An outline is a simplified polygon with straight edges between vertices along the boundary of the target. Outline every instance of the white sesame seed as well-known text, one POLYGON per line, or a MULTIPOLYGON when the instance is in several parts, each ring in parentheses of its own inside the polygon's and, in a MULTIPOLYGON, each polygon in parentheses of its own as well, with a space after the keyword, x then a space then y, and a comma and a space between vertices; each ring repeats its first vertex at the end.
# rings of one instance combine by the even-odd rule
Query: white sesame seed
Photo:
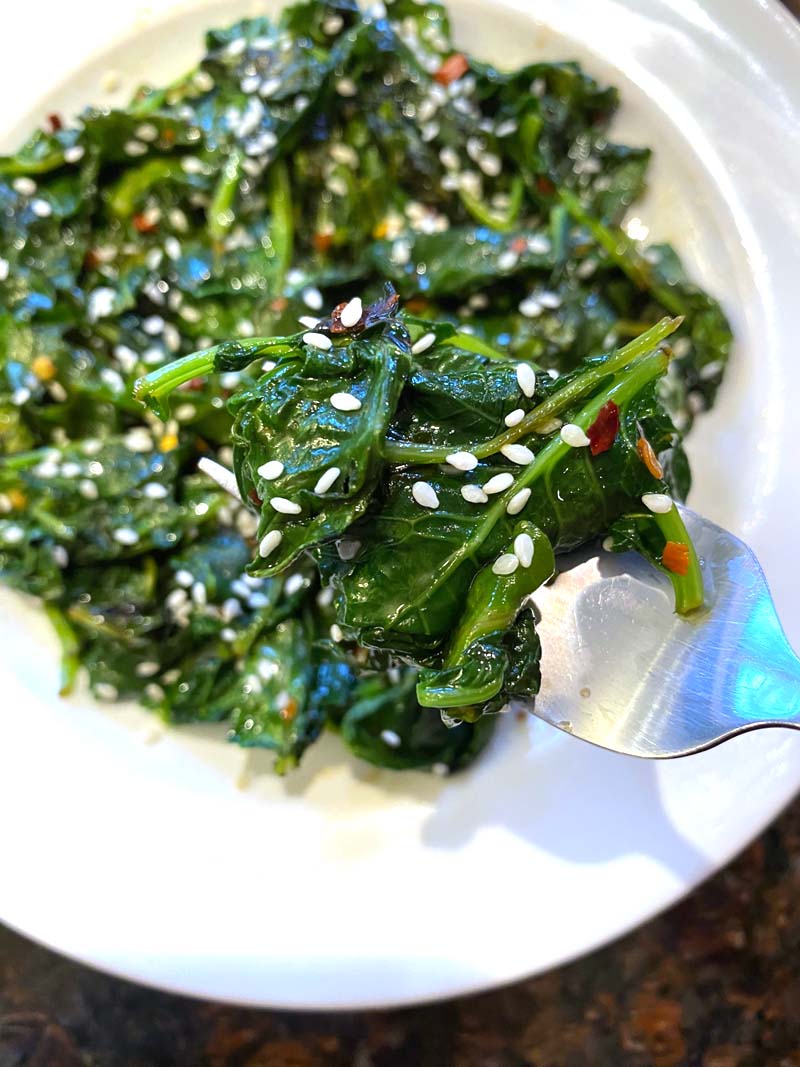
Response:
POLYGON ((392 748, 397 748, 401 746, 402 740, 399 734, 395 731, 388 729, 383 729, 380 734, 381 740, 388 746, 392 748))
POLYGON ((512 135, 518 128, 518 123, 512 119, 508 119, 498 124, 495 128, 494 132, 496 137, 503 138, 512 135))
POLYGON ((12 525, 5 528, 2 532, 3 541, 7 544, 18 544, 24 539, 25 533, 22 527, 16 525, 12 525))
POLYGON ((307 329, 313 330, 318 324, 320 320, 314 316, 304 316, 299 317, 298 322, 307 329))
POLYGON ((535 457, 533 452, 526 446, 517 443, 513 443, 502 446, 500 451, 504 457, 513 463, 521 466, 528 465, 534 461, 535 457))
POLYGON ((502 162, 499 156, 492 153, 486 153, 478 158, 477 163, 480 168, 486 176, 494 177, 500 175, 502 168, 502 162))
POLYGON ((142 328, 145 333, 151 336, 155 336, 163 332, 165 321, 160 315, 153 315, 146 318, 142 321, 142 328))
POLYGON ((87 316, 90 322, 109 316, 113 310, 116 295, 115 290, 108 287, 101 287, 94 290, 89 294, 87 304, 87 316))
POLYGON ((342 642, 344 636, 343 632, 337 623, 333 623, 331 626, 329 631, 331 639, 336 643, 342 642))
POLYGON ((590 441, 582 428, 575 424, 567 423, 562 426, 559 431, 561 439, 565 444, 576 448, 588 446, 590 441))
POLYGON ((154 482, 150 482, 145 485, 142 490, 143 493, 147 498, 155 500, 167 498, 168 493, 168 489, 160 483, 154 482))
POLYGON ((538 294, 539 303, 545 308, 550 309, 556 309, 560 307, 562 302, 561 298, 557 293, 550 291, 545 291, 538 294))
POLYGON ((277 365, 276 361, 266 360, 262 363, 262 371, 266 373, 274 370, 277 365))
POLYGON ((169 259, 174 262, 180 259, 182 252, 180 241, 173 235, 169 235, 164 242, 164 249, 169 259))
POLYGON ((277 512, 281 514, 290 515, 300 514, 302 510, 301 506, 295 502, 280 496, 270 498, 269 502, 272 508, 277 512))
POLYGON ((273 551, 277 549, 281 542, 283 536, 280 530, 270 530, 262 539, 259 545, 259 555, 263 558, 268 557, 273 551))
POLYGON ((416 503, 423 507, 431 509, 435 509, 439 507, 439 499, 433 487, 428 482, 422 481, 416 481, 412 487, 412 496, 416 503))
POLYGON ((646 493, 641 498, 643 503, 647 509, 656 514, 665 514, 671 511, 673 506, 673 501, 669 495, 660 493, 646 493))
POLYGON ((277 76, 264 79, 258 91, 261 97, 266 99, 273 95, 281 88, 281 80, 277 76))
POLYGON ((340 314, 340 323, 346 328, 350 328, 356 325, 361 319, 363 312, 362 300, 358 297, 354 297, 345 305, 340 314))
POLYGON ((205 584, 199 580, 193 583, 191 590, 191 596, 194 603, 199 607, 205 606, 207 602, 207 590, 205 584))
POLYGON ((501 493, 510 487, 514 483, 514 478, 512 474, 508 472, 504 472, 496 475, 489 479, 482 487, 483 491, 487 494, 491 495, 501 493))
POLYGON ((62 569, 66 568, 69 563, 69 556, 66 549, 63 545, 57 544, 53 546, 51 551, 52 557, 57 566, 62 569))
POLYGON ((347 412, 359 410, 362 405, 361 401, 350 393, 346 392, 339 392, 332 395, 330 399, 332 406, 338 410, 347 412))
POLYGON ((225 600, 221 606, 220 612, 222 620, 227 623, 232 621, 242 613, 242 607, 238 599, 231 597, 225 600))
POLYGON ((516 368, 516 373, 517 381, 521 390, 526 397, 533 397, 536 389, 536 376, 532 367, 526 363, 519 363, 516 368))
POLYGON ((604 551, 610 552, 614 550, 614 537, 610 535, 603 539, 602 543, 602 547, 604 551))
POLYGON ((195 405, 187 403, 176 406, 174 412, 174 416, 178 422, 184 422, 192 420, 197 413, 195 405))
POLYGON ((148 146, 141 142, 133 139, 126 142, 124 146, 124 150, 126 154, 133 157, 137 157, 145 154, 148 150, 148 146))
POLYGON ((106 701, 115 701, 119 696, 117 688, 113 684, 104 682, 97 682, 94 687, 95 695, 100 699, 106 701))
POLYGON ((194 156, 186 156, 181 161, 181 166, 185 173, 190 174, 197 174, 204 173, 205 169, 205 166, 201 160, 194 156))
POLYGON ((525 569, 529 568, 532 562, 534 553, 534 543, 529 534, 523 532, 516 536, 514 540, 514 552, 523 568, 525 569))
POLYGON ((190 588, 194 583, 195 579, 193 574, 189 571, 185 569, 179 569, 175 574, 175 580, 178 585, 184 588, 190 588))
POLYGON ((158 136, 158 129, 153 123, 142 123, 135 131, 135 135, 140 141, 151 142, 156 140, 158 136))
POLYGON ((276 460, 272 460, 266 462, 257 468, 257 474, 262 478, 269 481, 277 479, 283 472, 285 468, 283 462, 276 460))
POLYGON ((519 424, 525 416, 525 411, 521 408, 517 408, 505 416, 504 422, 507 427, 511 428, 519 424))
POLYGON ((514 269, 518 263, 519 257, 517 253, 511 249, 508 249, 499 254, 497 261, 497 266, 500 271, 510 271, 514 269))
POLYGON ((241 501, 236 478, 232 471, 215 461, 207 457, 201 457, 198 462, 198 468, 209 477, 227 493, 236 500, 241 501))
POLYGON ((320 311, 323 306, 323 296, 319 289, 313 286, 309 286, 302 290, 301 296, 304 303, 313 311, 320 311))
POLYGON ((531 253, 539 255, 547 254, 550 251, 551 245, 549 238, 542 234, 534 234, 528 237, 528 248, 531 253))
POLYGON ((82 468, 80 464, 73 461, 67 461, 61 465, 60 472, 63 477, 71 479, 76 477, 82 473, 82 468))
POLYGON ((329 585, 320 590, 316 597, 316 601, 319 607, 324 608, 329 607, 333 600, 334 591, 332 586, 329 585))
POLYGON ((523 316, 529 318, 538 317, 542 312, 543 306, 537 298, 533 296, 529 296, 520 302, 518 309, 523 316))
POLYGON ((361 542, 353 539, 341 539, 336 542, 337 553, 342 561, 347 562, 355 558, 361 547, 361 542))
POLYGON ((436 762, 431 767, 431 772, 435 775, 441 777, 445 777, 449 775, 450 769, 446 763, 442 762, 436 762))
POLYGON ((305 579, 303 575, 299 573, 295 573, 287 578, 284 585, 284 593, 288 596, 292 596, 298 592, 304 587, 305 579))
POLYGON ((100 373, 100 379, 105 384, 115 393, 119 393, 123 391, 125 387, 125 383, 120 374, 112 368, 108 367, 102 369, 100 373))
POLYGON ((37 190, 37 185, 34 180, 26 176, 20 176, 13 180, 12 185, 15 191, 21 195, 26 196, 33 196, 37 190))
POLYGON ((442 164, 449 170, 458 170, 460 165, 459 157, 456 151, 451 147, 445 146, 440 150, 439 157, 442 164))
POLYGON ((9 261, 1 257, 0 258, 0 281, 4 281, 8 278, 10 266, 9 261))
POLYGON ((507 576, 513 574, 517 569, 520 562, 516 554, 506 553, 499 556, 492 566, 492 572, 499 576, 507 576))
POLYGON ((474 485, 466 485, 461 487, 461 494, 464 500, 470 503, 481 504, 488 502, 488 496, 480 486, 474 485))
POLYGON ((355 82, 349 78, 340 78, 336 83, 336 92, 343 97, 352 97, 356 95, 357 89, 355 82))
POLYGON ((130 374, 135 368, 138 362, 138 355, 132 349, 125 345, 120 344, 114 347, 113 354, 122 369, 126 374, 130 374))
POLYGON ((353 168, 357 168, 359 160, 358 155, 354 149, 348 144, 340 142, 334 142, 330 144, 329 151, 332 162, 353 168))
POLYGON ((468 451, 458 451, 448 455, 446 458, 447 463, 458 470, 463 471, 469 471, 474 469, 478 464, 479 460, 474 454, 468 451))
POLYGON ((135 668, 135 673, 138 677, 145 678, 152 677, 158 673, 160 669, 159 663, 155 661, 140 661, 135 668))
POLYGON ((518 491, 511 499, 507 505, 506 510, 507 514, 512 515, 519 514, 525 507, 531 495, 531 489, 526 487, 518 491))
POLYGON ((303 342, 323 351, 331 350, 332 344, 331 338, 321 333, 315 332, 308 332, 302 338, 303 342))
POLYGON ((316 484, 314 490, 315 494, 322 495, 326 493, 333 485, 341 474, 341 468, 334 466, 327 470, 321 475, 316 484))
POLYGON ((236 630, 230 627, 225 627, 220 632, 220 638, 227 643, 231 643, 235 641, 237 637, 236 630))
POLYGON ((41 198, 37 198, 31 201, 31 209, 36 216, 40 218, 46 218, 52 216, 52 205, 47 201, 41 198))
POLYGON ((17 406, 22 406, 30 400, 32 393, 27 387, 17 387, 12 394, 12 403, 17 406))
POLYGON ((428 332, 418 339, 412 346, 411 350, 412 354, 417 355, 426 351, 436 342, 436 335, 432 332, 428 332))
POLYGON ((135 529, 128 527, 121 527, 114 531, 113 536, 118 543, 124 546, 134 546, 139 540, 139 536, 135 529))

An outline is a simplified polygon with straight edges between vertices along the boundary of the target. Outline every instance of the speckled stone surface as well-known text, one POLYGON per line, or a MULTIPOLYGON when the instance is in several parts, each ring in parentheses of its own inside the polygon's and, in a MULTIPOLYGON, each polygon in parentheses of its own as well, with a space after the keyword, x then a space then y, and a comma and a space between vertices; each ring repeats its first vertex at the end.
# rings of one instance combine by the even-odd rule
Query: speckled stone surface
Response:
MULTIPOLYGON (((63 959, 0 926, 0 1067, 657 1067, 800 1067, 800 804, 800 799, 738 860, 673 909, 617 943, 558 971, 488 994, 415 1009, 364 1014, 317 1015, 254 1011, 207 1004, 156 992, 110 978, 63 959)), ((800 0, 786 0, 788 8, 800 16, 800 0)))

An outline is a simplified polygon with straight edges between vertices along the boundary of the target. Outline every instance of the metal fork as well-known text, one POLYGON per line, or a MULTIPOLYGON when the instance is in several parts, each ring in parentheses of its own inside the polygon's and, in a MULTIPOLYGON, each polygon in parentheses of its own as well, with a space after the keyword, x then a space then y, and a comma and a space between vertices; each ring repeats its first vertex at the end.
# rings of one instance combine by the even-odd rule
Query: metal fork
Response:
POLYGON ((648 758, 680 757, 701 751, 750 729, 778 726, 800 728, 800 662, 784 635, 762 570, 752 551, 739 539, 683 506, 682 515, 702 561, 708 605, 701 613, 685 618, 674 614, 671 587, 667 578, 634 553, 562 556, 562 568, 556 580, 533 595, 542 650, 542 688, 531 709, 536 716, 579 738, 612 751, 648 758))

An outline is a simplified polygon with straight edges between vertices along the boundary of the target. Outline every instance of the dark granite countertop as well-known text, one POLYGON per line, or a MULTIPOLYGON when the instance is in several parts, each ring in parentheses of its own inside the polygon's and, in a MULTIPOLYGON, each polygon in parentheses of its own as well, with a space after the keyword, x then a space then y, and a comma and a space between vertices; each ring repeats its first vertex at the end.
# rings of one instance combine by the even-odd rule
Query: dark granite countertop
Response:
MULTIPOLYGON (((322 1015, 247 1010, 198 1002, 141 988, 67 961, 0 926, 0 1067, 659 1067, 800 1067, 800 803, 799 799, 739 859, 674 908, 613 945, 554 972, 491 993, 403 1011, 322 1015)), ((785 0, 790 10, 800 16, 800 0, 785 0)))
POLYGON ((62 959, 0 927, 0 1067, 480 1067, 800 1067, 800 799, 735 862, 675 908, 615 944, 552 973, 488 994, 403 1011, 314 1015, 236 1009, 162 994, 102 975, 62 959))

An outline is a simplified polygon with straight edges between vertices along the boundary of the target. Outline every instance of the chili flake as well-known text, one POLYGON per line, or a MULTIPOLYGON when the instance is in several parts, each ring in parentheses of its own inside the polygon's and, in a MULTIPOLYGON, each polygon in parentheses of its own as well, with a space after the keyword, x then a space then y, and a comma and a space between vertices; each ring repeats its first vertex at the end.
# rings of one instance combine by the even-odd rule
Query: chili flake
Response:
POLYGON ((333 242, 333 238, 332 234, 323 232, 317 232, 313 234, 312 243, 315 250, 321 253, 324 253, 330 250, 333 242))
POLYGON ((57 368, 55 363, 49 356, 43 355, 39 355, 34 358, 31 363, 31 371, 39 380, 44 382, 51 381, 57 376, 57 368))
POLYGON ((435 81, 444 86, 447 86, 465 75, 469 69, 469 63, 466 56, 462 53, 458 52, 451 55, 445 60, 433 76, 435 81))
POLYGON ((51 133, 56 133, 62 130, 64 126, 63 120, 60 114, 54 112, 47 115, 47 120, 51 133))
POLYGON ((154 232, 158 227, 158 223, 146 213, 140 213, 133 216, 132 221, 134 227, 140 234, 146 234, 154 232))
POLYGON ((279 711, 280 718, 285 721, 292 721, 296 715, 298 710, 298 704, 295 698, 289 697, 286 703, 279 711))
POLYGON ((688 573, 690 560, 689 549, 685 543, 669 540, 666 544, 663 552, 661 561, 663 566, 668 570, 680 576, 684 576, 688 573))
POLYGON ((647 468, 651 475, 659 480, 663 478, 663 468, 650 442, 642 435, 640 430, 640 435, 637 441, 637 451, 644 464, 647 468))
POLYGON ((619 408, 614 401, 609 401, 601 407, 595 420, 589 427, 586 432, 589 442, 590 451, 592 456, 597 456, 609 450, 613 444, 619 429, 619 408))

